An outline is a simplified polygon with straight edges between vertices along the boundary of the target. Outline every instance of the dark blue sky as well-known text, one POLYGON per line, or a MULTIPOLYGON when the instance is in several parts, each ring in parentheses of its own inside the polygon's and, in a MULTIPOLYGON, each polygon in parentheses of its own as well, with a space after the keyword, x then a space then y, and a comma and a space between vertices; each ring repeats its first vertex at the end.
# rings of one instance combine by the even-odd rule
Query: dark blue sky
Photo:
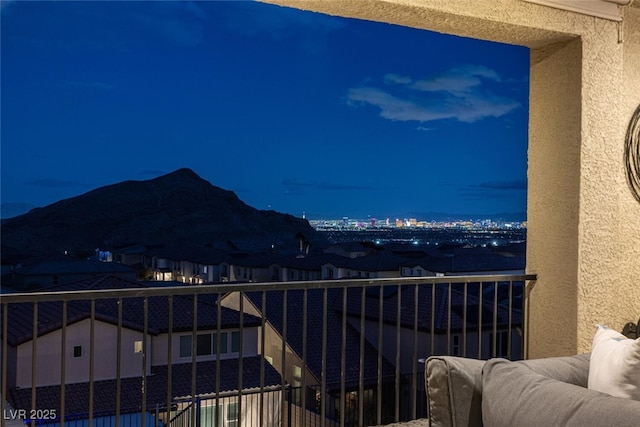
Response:
POLYGON ((250 2, 2 2, 1 17, 1 167, 2 203, 23 203, 42 206, 123 180, 145 180, 187 166, 213 184, 236 192, 250 206, 310 217, 364 217, 413 216, 426 221, 430 212, 485 214, 526 211, 526 170, 529 51, 525 48, 456 37, 385 24, 345 19, 250 2))

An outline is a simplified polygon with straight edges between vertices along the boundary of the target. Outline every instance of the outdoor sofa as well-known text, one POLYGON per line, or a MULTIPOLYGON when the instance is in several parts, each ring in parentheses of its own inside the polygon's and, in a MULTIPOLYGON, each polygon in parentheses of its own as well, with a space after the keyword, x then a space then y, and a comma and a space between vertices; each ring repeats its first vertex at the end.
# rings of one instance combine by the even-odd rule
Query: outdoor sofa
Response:
POLYGON ((522 361, 509 361, 505 359, 491 359, 487 361, 451 356, 433 356, 426 360, 425 375, 429 413, 428 419, 409 422, 406 426, 504 427, 553 426, 575 426, 640 427, 640 339, 627 338, 615 331, 599 326, 591 353, 566 357, 559 357, 522 361))

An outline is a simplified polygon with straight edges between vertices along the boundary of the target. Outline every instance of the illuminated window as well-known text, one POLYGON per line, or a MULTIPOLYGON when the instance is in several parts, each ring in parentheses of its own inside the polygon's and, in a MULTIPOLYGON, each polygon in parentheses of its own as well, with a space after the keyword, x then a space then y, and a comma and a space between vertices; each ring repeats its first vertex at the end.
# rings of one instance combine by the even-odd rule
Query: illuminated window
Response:
POLYGON ((227 413, 226 417, 227 423, 227 427, 237 427, 238 425, 238 404, 236 403, 229 403, 227 406, 227 413))
POLYGON ((302 376, 302 371, 300 366, 294 365, 293 368, 293 376, 297 378, 301 378, 302 376))
POLYGON ((142 353, 143 349, 143 342, 141 341, 135 341, 134 344, 134 353, 142 353))

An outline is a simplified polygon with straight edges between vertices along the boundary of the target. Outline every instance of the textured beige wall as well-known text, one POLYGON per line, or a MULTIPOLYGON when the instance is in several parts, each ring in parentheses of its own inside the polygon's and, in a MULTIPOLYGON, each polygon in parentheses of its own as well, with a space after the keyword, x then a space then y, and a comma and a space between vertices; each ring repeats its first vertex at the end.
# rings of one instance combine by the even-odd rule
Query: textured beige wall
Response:
POLYGON ((589 350, 596 322, 602 322, 620 330, 627 321, 636 321, 640 313, 640 206, 631 195, 626 183, 622 161, 625 133, 630 117, 640 100, 640 8, 623 7, 624 19, 623 24, 515 0, 403 0, 369 1, 268 0, 269 2, 336 15, 390 23, 468 37, 521 45, 531 48, 531 84, 529 145, 528 248, 527 271, 538 274, 538 280, 531 293, 529 343, 530 357, 570 354, 589 350))
POLYGON ((528 197, 527 270, 538 274, 539 278, 531 294, 528 352, 531 358, 550 348, 559 354, 574 352, 577 344, 576 335, 565 331, 575 331, 577 327, 577 289, 579 213, 581 97, 581 78, 580 71, 582 44, 578 38, 568 42, 534 50, 531 54, 530 85, 530 116, 528 166, 528 197))

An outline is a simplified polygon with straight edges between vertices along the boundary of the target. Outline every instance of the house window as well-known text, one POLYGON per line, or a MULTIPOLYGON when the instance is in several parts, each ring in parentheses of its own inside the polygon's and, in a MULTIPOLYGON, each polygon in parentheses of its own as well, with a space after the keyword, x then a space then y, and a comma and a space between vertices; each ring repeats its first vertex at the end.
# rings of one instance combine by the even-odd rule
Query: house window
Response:
POLYGON ((227 403, 227 408, 226 423, 227 427, 237 427, 238 425, 238 404, 236 403, 229 403, 228 405, 227 403))
POLYGON ((334 272, 332 268, 328 267, 326 270, 328 280, 329 279, 333 279, 334 275, 334 272))
MULTIPOLYGON (((220 347, 219 352, 217 347, 218 343, 218 338, 216 333, 212 333, 198 334, 196 344, 196 356, 207 356, 221 354, 238 353, 240 346, 240 334, 237 330, 230 333, 226 332, 222 332, 220 336, 220 347)), ((191 357, 192 345, 192 335, 184 335, 180 337, 179 354, 181 358, 187 357, 191 357)))
MULTIPOLYGON (((196 340, 196 355, 201 356, 212 355, 212 334, 198 334, 196 340)), ((191 357, 192 335, 185 335, 180 337, 180 357, 191 357)))
POLYGON ((280 279, 280 269, 278 266, 274 266, 272 269, 271 280, 276 281, 280 279))
POLYGON ((240 333, 238 332, 232 332, 231 335, 231 353, 235 353, 239 352, 240 344, 240 333))
MULTIPOLYGON (((228 352, 228 347, 227 338, 228 334, 226 332, 222 332, 220 338, 220 348, 219 352, 220 354, 224 354, 228 352)), ((218 343, 217 334, 213 334, 212 336, 213 342, 213 354, 218 354, 217 343, 218 343)))
POLYGON ((300 366, 294 365, 293 368, 293 376, 297 378, 301 378, 302 376, 302 370, 300 366))
POLYGON ((76 358, 82 357, 82 346, 74 346, 73 351, 73 357, 76 358))
POLYGON ((191 335, 186 335, 184 336, 180 336, 180 354, 179 352, 180 357, 191 357, 192 337, 191 335))
POLYGON ((134 344, 134 353, 142 353, 143 349, 143 342, 141 341, 135 341, 134 344))
POLYGON ((201 406, 200 413, 200 425, 210 427, 222 427, 222 417, 221 406, 211 405, 201 406), (218 417, 216 421, 216 416, 218 417))
POLYGON ((198 334, 197 337, 197 356, 203 356, 212 354, 212 334, 198 334))

